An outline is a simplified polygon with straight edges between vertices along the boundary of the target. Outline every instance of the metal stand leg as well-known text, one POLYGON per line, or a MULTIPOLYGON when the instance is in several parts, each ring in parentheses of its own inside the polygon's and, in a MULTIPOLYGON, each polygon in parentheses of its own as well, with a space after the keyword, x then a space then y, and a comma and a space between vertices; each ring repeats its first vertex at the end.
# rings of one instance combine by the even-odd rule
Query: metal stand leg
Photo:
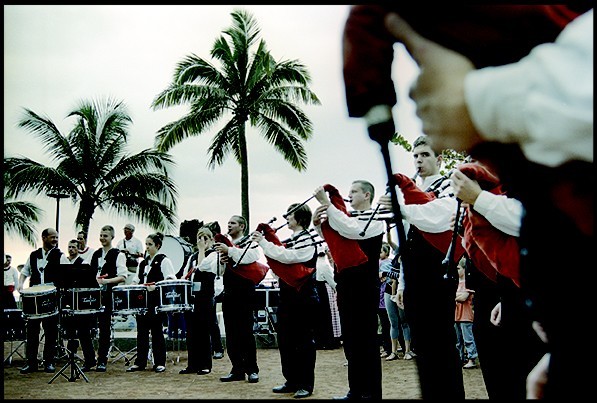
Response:
POLYGON ((129 365, 130 361, 136 356, 136 354, 130 359, 126 357, 133 352, 136 352, 137 348, 136 346, 132 349, 128 351, 124 352, 118 348, 115 344, 115 337, 114 320, 112 320, 111 325, 111 344, 109 350, 108 356, 111 356, 112 350, 116 350, 119 352, 113 358, 111 362, 113 363, 123 358, 125 359, 125 365, 129 365))
POLYGON ((18 351, 20 347, 24 345, 26 343, 25 340, 23 340, 19 341, 19 343, 16 348, 13 348, 14 341, 10 340, 10 346, 11 351, 8 356, 4 359, 4 364, 7 365, 5 364, 11 365, 12 363, 12 358, 15 353, 23 359, 25 359, 25 357, 18 351))
POLYGON ((66 348, 69 358, 69 362, 61 368, 59 372, 55 374, 52 378, 47 384, 51 384, 60 374, 70 382, 75 382, 79 377, 79 375, 83 376, 84 380, 89 383, 89 380, 76 362, 74 352, 68 351, 66 348), (70 365, 70 378, 63 373, 70 365))

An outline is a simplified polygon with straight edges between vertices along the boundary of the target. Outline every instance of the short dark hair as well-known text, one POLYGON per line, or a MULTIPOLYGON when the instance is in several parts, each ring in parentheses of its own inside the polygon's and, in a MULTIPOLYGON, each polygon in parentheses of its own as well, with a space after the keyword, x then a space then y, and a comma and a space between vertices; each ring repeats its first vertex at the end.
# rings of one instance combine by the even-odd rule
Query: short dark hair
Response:
POLYGON ((287 211, 290 211, 296 208, 293 213, 295 219, 299 225, 305 229, 309 227, 311 222, 312 214, 311 210, 308 205, 304 204, 297 208, 301 204, 297 203, 294 203, 289 206, 287 211))
POLYGON ((430 137, 426 135, 422 135, 418 137, 417 137, 413 143, 413 149, 420 146, 429 146, 434 154, 435 154, 436 157, 438 154, 433 147, 433 144, 430 137))

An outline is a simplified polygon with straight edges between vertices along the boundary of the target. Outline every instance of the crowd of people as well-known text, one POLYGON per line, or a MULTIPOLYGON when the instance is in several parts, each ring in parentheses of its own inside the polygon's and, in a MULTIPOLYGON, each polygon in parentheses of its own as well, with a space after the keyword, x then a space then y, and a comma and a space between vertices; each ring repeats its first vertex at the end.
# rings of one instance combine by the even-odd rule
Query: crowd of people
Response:
MULTIPOLYGON (((230 370, 220 382, 260 382, 253 322, 257 287, 270 269, 278 282, 277 339, 284 382, 271 392, 301 398, 314 395, 317 348, 333 345, 337 337, 330 300, 336 300, 343 349, 347 362, 347 391, 335 400, 382 399, 382 360, 415 359, 423 399, 465 399, 463 369, 481 367, 489 399, 557 398, 584 395, 589 385, 586 375, 569 370, 578 359, 570 351, 570 329, 562 324, 562 317, 577 325, 575 347, 590 350, 584 310, 572 310, 558 298, 564 269, 580 269, 592 260, 593 212, 592 173, 592 85, 592 8, 577 6, 529 6, 525 8, 458 6, 441 15, 445 24, 425 24, 424 9, 413 6, 353 6, 344 32, 345 80, 349 116, 365 118, 372 139, 390 138, 395 132, 390 108, 397 102, 389 75, 394 42, 402 41, 421 69, 411 93, 426 134, 415 139, 412 148, 415 178, 393 171, 388 179, 389 192, 376 198, 375 187, 366 179, 354 179, 345 199, 331 183, 316 187, 312 195, 319 204, 313 211, 306 203, 290 203, 284 217, 293 236, 282 242, 268 222, 250 232, 243 216, 231 215, 224 235, 202 226, 197 232, 195 249, 181 271, 161 249, 164 234, 148 234, 144 248, 133 238, 134 225, 125 225, 125 238, 113 247, 114 227, 102 226, 99 236, 100 249, 89 249, 85 231, 69 242, 67 255, 58 248, 58 233, 52 227, 42 231, 42 247, 31 252, 20 273, 10 268, 10 256, 5 256, 4 299, 14 306, 10 296, 16 288, 22 295, 27 277, 31 288, 59 284, 66 264, 89 264, 96 277, 104 308, 94 316, 99 331, 97 355, 92 344, 91 320, 68 325, 70 339, 79 339, 84 353, 83 371, 106 372, 111 336, 113 288, 124 283, 147 287, 147 311, 136 314, 138 356, 127 372, 144 371, 151 345, 155 373, 166 371, 165 316, 160 308, 159 282, 178 279, 188 280, 192 291, 192 309, 186 310, 188 362, 180 374, 210 375, 215 344, 216 279, 223 278, 222 308, 230 370), (467 42, 458 30, 446 34, 445 26, 464 21, 487 28, 486 37, 467 42), (541 28, 527 43, 499 29, 496 24, 512 20, 514 34, 532 18, 541 28), (445 147, 467 152, 469 158, 446 175, 440 174, 445 147), (387 220, 365 219, 375 201, 393 216, 394 231, 387 220), (553 226, 562 236, 554 247, 553 226), (399 244, 392 243, 392 230, 399 234, 399 244), (509 52, 495 56, 506 46, 509 52)), ((38 371, 40 325, 44 330, 43 369, 53 374, 59 345, 60 315, 51 314, 27 320, 26 365, 19 370, 24 374, 38 371)), ((578 281, 575 303, 582 308, 588 306, 588 282, 578 281)), ((69 341, 68 350, 77 350, 78 344, 69 341)), ((58 298, 63 290, 54 286, 58 298)))

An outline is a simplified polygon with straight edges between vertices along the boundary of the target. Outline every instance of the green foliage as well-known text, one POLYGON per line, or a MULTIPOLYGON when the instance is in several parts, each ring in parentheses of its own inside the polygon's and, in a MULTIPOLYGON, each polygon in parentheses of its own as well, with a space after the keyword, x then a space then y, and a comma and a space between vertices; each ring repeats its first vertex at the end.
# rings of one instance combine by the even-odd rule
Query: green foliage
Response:
POLYGON ((47 196, 50 192, 67 195, 73 204, 79 204, 75 224, 86 232, 96 208, 135 218, 160 231, 173 230, 176 204, 177 189, 167 172, 174 164, 170 155, 150 149, 134 154, 127 154, 128 125, 132 122, 123 103, 109 99, 107 100, 83 101, 67 115, 76 119, 74 127, 68 135, 63 135, 49 118, 43 117, 27 108, 17 125, 35 136, 44 144, 46 152, 56 166, 47 166, 27 158, 8 157, 4 159, 5 185, 5 197, 16 198, 28 193, 47 196))
MULTIPOLYGON (((450 171, 462 163, 466 162, 467 154, 463 152, 459 152, 451 149, 444 149, 441 154, 443 159, 444 163, 440 171, 440 175, 446 175, 450 171)), ((408 152, 411 152, 413 147, 402 135, 396 132, 391 140, 392 143, 396 145, 401 147, 408 152)))
POLYGON ((187 138, 208 132, 214 135, 208 149, 208 167, 212 169, 223 164, 230 155, 241 165, 241 194, 242 214, 249 224, 248 150, 245 125, 249 123, 253 127, 257 128, 262 137, 295 169, 302 172, 307 166, 307 156, 303 143, 311 138, 313 129, 311 119, 297 106, 298 102, 319 105, 320 101, 309 88, 311 79, 306 67, 296 60, 276 61, 267 48, 264 40, 258 40, 260 30, 251 14, 242 10, 232 11, 233 25, 216 38, 210 54, 220 68, 194 54, 190 54, 177 64, 171 82, 168 87, 156 96, 151 105, 154 110, 185 104, 189 104, 189 112, 178 120, 169 123, 158 130, 155 140, 157 150, 166 151, 187 138), (210 131, 217 122, 224 122, 215 133, 210 131))

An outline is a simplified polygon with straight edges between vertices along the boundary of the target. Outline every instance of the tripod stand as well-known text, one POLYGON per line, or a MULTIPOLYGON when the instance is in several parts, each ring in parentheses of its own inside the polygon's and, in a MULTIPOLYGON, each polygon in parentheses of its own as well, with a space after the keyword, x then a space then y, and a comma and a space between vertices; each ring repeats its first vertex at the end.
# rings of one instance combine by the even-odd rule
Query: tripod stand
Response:
MULTIPOLYGON (((78 379, 80 374, 84 378, 87 383, 89 380, 86 376, 81 368, 77 363, 75 359, 76 355, 74 351, 69 350, 68 348, 64 348, 63 344, 63 340, 61 334, 64 329, 61 326, 59 333, 59 345, 65 350, 68 357, 68 361, 51 379, 47 384, 51 384, 59 375, 61 375, 70 382, 74 382, 78 379), (70 378, 63 373, 70 365, 70 378)), ((70 329, 69 340, 69 344, 76 336, 76 335, 73 329, 70 329)), ((65 312, 64 315, 67 316, 72 317, 72 314, 65 312)))
POLYGON ((112 363, 113 363, 123 358, 125 359, 125 365, 129 365, 130 361, 133 359, 136 354, 137 347, 136 346, 130 350, 123 352, 115 343, 115 329, 114 325, 115 323, 115 319, 113 316, 111 323, 111 330, 110 347, 108 352, 108 356, 111 356, 112 351, 115 350, 119 352, 112 359, 112 363), (130 360, 127 356, 135 351, 135 354, 130 360))

